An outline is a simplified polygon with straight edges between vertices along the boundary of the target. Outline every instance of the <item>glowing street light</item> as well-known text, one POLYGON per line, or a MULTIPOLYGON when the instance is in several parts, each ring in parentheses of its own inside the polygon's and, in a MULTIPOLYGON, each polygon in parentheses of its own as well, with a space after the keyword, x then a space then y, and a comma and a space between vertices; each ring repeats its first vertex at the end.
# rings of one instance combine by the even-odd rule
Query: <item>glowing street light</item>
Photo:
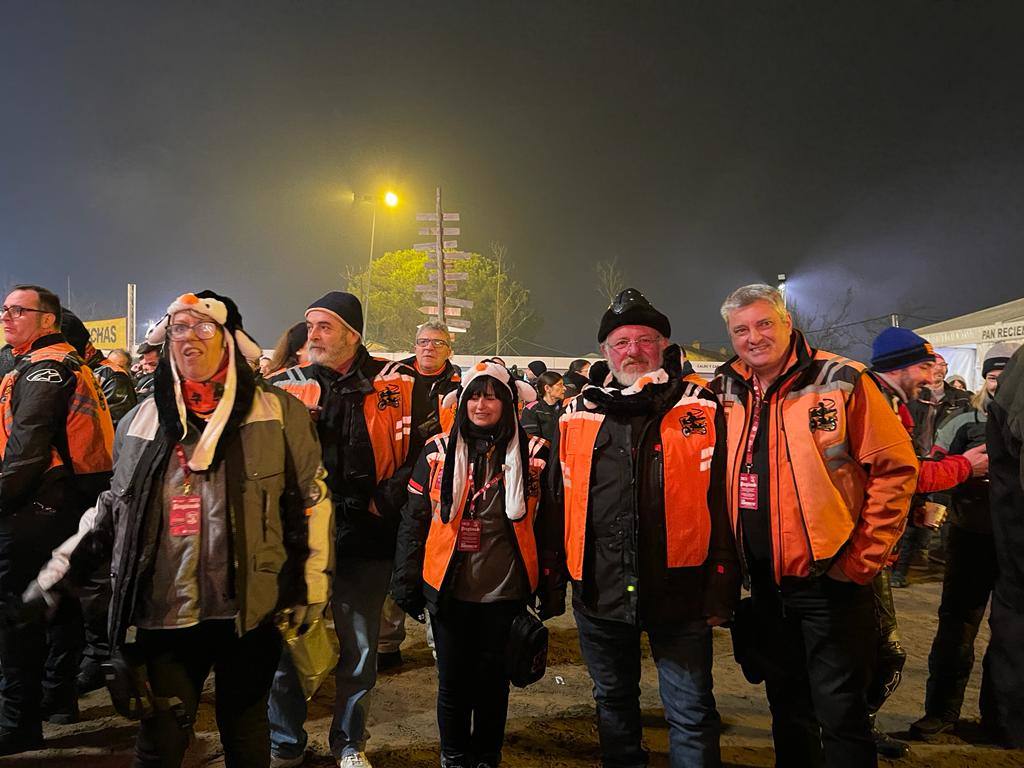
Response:
POLYGON ((378 204, 382 202, 389 208, 395 208, 399 203, 399 197, 394 191, 388 190, 383 196, 363 195, 354 195, 354 201, 366 203, 372 205, 372 214, 368 266, 364 286, 363 309, 363 342, 366 343, 366 333, 369 327, 370 283, 372 271, 372 265, 374 254, 375 227, 378 204))

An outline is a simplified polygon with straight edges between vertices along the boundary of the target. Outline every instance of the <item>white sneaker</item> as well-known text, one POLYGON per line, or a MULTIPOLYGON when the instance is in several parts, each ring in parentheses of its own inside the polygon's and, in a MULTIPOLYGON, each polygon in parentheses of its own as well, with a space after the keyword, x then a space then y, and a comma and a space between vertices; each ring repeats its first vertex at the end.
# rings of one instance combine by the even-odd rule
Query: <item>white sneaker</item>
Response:
POLYGON ((372 765, 364 752, 348 754, 339 759, 338 764, 339 768, 372 768, 372 765))
POLYGON ((288 758, 276 756, 272 752, 271 757, 271 768, 296 768, 303 765, 305 761, 305 753, 293 758, 288 758))

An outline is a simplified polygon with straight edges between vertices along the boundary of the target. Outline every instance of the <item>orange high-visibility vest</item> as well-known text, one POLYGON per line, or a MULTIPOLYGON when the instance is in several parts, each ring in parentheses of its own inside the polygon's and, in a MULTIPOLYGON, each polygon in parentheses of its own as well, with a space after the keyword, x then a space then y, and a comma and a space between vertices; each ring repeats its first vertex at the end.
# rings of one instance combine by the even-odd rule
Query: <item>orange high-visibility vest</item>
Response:
MULTIPOLYGON (((715 418, 718 406, 717 401, 697 395, 703 390, 702 379, 687 376, 681 398, 660 420, 660 453, 655 457, 662 480, 666 534, 666 563, 669 568, 701 566, 705 561, 710 547, 711 519, 707 500, 711 466, 716 441, 715 418)), ((593 453, 598 434, 605 418, 603 413, 587 409, 579 395, 571 403, 559 422, 560 439, 559 452, 564 490, 564 538, 568 571, 573 579, 582 581, 593 453)))
MULTIPOLYGON (((432 516, 425 549, 423 572, 423 580, 436 590, 440 590, 451 564, 455 551, 459 529, 468 495, 468 488, 462 499, 454 501, 448 522, 443 522, 440 515, 441 497, 441 484, 448 443, 448 434, 442 434, 427 442, 427 460, 430 467, 429 493, 432 509, 432 516)), ((509 522, 514 532, 519 553, 526 570, 531 592, 538 587, 538 558, 534 527, 540 496, 540 482, 546 463, 544 455, 548 442, 542 438, 530 437, 527 452, 529 466, 523 469, 527 477, 526 514, 518 520, 509 522)))

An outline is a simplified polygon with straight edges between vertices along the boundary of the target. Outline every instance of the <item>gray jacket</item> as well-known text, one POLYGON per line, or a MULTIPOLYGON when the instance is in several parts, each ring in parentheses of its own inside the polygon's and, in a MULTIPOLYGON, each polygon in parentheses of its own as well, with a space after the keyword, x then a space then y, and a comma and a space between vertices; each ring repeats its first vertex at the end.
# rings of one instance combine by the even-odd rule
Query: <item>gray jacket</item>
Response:
MULTIPOLYGON (((238 610, 236 625, 240 635, 271 619, 277 610, 293 606, 327 602, 333 562, 333 516, 316 432, 304 406, 289 394, 261 382, 256 385, 251 406, 237 428, 222 435, 232 548, 228 578, 238 610)), ((112 595, 109 618, 111 644, 118 647, 133 635, 134 615, 151 572, 161 536, 168 536, 150 502, 153 494, 161 493, 165 467, 174 457, 174 444, 160 426, 156 399, 146 399, 122 419, 116 432, 114 474, 110 490, 103 492, 81 519, 78 533, 60 546, 38 576, 39 587, 48 592, 64 580, 81 584, 106 554, 111 556, 112 595)))

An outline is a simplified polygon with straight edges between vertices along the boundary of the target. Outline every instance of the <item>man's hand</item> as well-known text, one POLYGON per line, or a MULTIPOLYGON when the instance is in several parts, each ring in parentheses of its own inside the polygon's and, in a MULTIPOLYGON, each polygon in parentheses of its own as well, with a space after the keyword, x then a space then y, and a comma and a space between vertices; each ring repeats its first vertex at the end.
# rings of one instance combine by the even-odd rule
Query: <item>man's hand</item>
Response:
POLYGON ((971 463, 972 471, 972 477, 982 477, 988 474, 989 460, 987 453, 987 446, 983 444, 967 450, 962 455, 971 463))
POLYGON ((290 611, 288 615, 288 621, 290 627, 298 630, 299 634, 303 633, 318 619, 322 616, 326 608, 327 602, 294 606, 290 611))

